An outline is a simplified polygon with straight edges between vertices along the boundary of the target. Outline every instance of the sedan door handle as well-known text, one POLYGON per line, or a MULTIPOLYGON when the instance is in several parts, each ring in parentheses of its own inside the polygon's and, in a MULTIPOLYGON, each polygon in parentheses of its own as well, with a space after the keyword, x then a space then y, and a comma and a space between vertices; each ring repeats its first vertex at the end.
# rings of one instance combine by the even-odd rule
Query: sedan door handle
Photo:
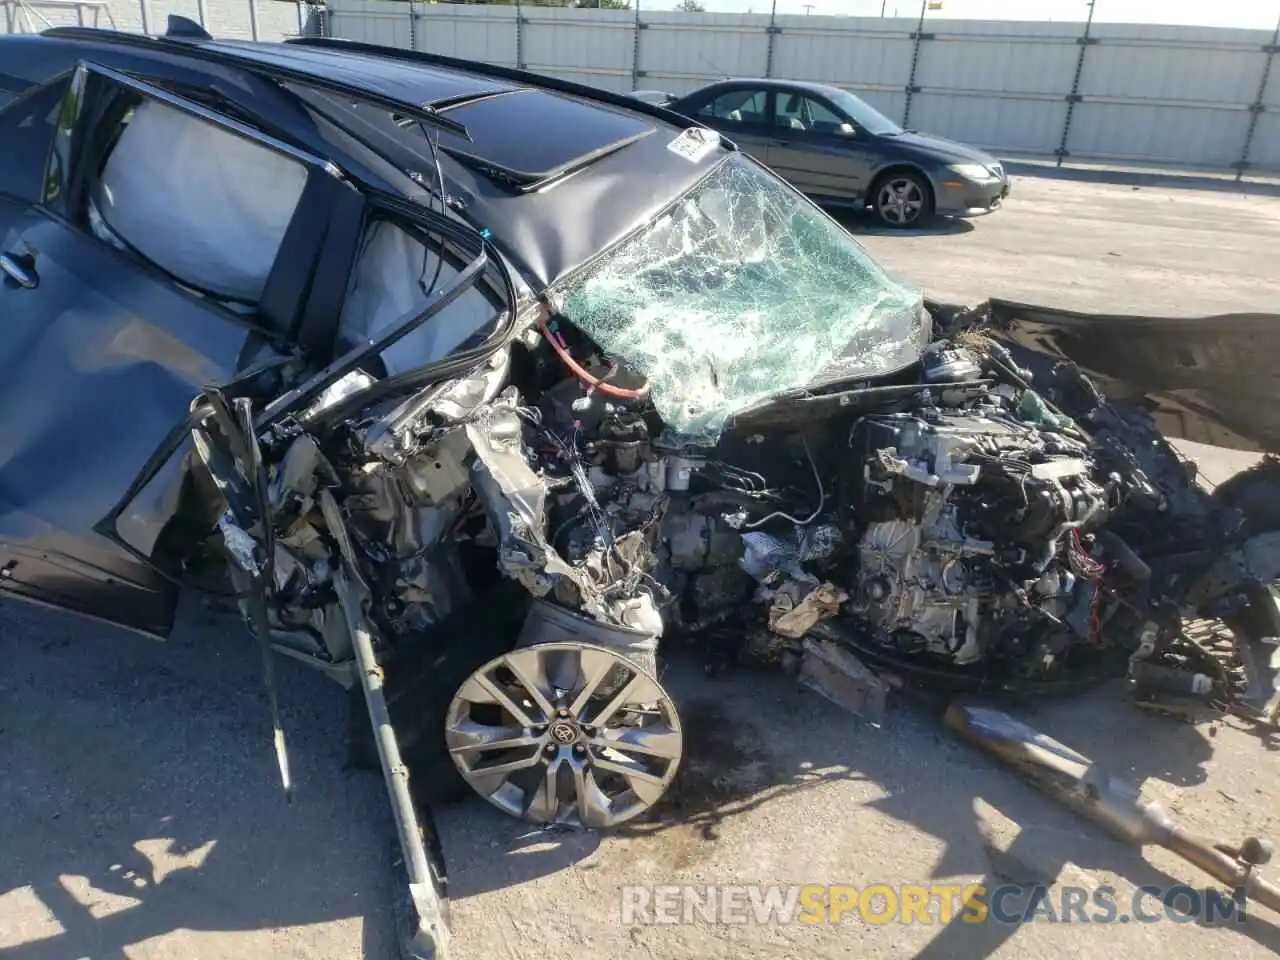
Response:
POLYGON ((23 256, 16 256, 12 254, 2 254, 0 258, 0 269, 6 276, 23 289, 33 289, 37 287, 39 282, 38 277, 34 269, 33 260, 29 255, 23 256))

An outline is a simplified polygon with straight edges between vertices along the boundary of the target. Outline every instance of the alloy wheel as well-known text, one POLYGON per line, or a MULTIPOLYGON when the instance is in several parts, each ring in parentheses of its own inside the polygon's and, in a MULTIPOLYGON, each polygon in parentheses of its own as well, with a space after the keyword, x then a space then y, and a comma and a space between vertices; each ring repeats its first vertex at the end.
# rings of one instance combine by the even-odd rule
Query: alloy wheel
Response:
POLYGON ((905 226, 918 221, 925 207, 926 198, 920 184, 908 176, 888 179, 880 188, 877 195, 877 211, 886 222, 899 226, 905 226))
POLYGON ((446 717, 445 733, 447 748, 463 778, 481 796, 510 815, 541 823, 569 823, 594 828, 613 826, 638 816, 658 802, 676 774, 683 752, 682 730, 675 706, 659 682, 622 655, 603 647, 564 641, 511 650, 478 669, 456 692, 446 717))

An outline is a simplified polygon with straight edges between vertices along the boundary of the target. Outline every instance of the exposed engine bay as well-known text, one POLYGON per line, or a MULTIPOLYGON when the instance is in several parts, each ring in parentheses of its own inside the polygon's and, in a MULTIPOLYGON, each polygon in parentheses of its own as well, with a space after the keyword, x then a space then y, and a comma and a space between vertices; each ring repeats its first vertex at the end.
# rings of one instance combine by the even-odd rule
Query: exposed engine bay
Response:
POLYGON ((431 691, 432 707, 411 696, 415 761, 435 782, 451 762, 476 791, 514 816, 605 826, 635 816, 656 802, 679 766, 683 736, 675 707, 659 682, 658 650, 671 642, 694 646, 715 670, 737 662, 778 665, 855 710, 869 701, 835 692, 846 681, 1000 693, 1066 692, 1108 677, 1130 676, 1142 700, 1179 697, 1260 711, 1272 694, 1270 675, 1244 639, 1275 635, 1270 584, 1280 572, 1270 534, 1247 539, 1243 513, 1199 490, 1189 469, 1140 407, 1111 405, 1070 361, 1033 371, 979 315, 948 315, 917 364, 890 383, 842 384, 786 395, 736 415, 715 444, 681 442, 649 403, 648 385, 546 309, 511 346, 462 376, 344 419, 325 421, 326 401, 263 438, 267 531, 231 510, 219 527, 243 596, 268 566, 252 560, 256 546, 270 545, 270 601, 242 600, 246 615, 280 650, 337 665, 351 658, 352 635, 378 638, 368 655, 384 664, 394 718, 397 687, 431 691), (835 678, 842 656, 868 668, 867 676, 835 678), (499 625, 483 638, 479 610, 499 625))
POLYGON ((209 390, 192 413, 193 487, 223 515, 185 569, 212 555, 229 574, 238 608, 262 646, 282 784, 291 783, 272 670, 273 651, 327 671, 353 691, 352 758, 384 772, 416 919, 408 954, 425 957, 448 935, 442 855, 429 824, 431 803, 471 791, 515 818, 604 829, 642 815, 660 801, 680 770, 687 736, 677 704, 662 684, 661 651, 677 644, 695 650, 711 675, 737 664, 777 667, 848 710, 878 723, 890 689, 1020 696, 1069 693, 1105 679, 1128 678, 1139 705, 1189 717, 1204 711, 1275 724, 1280 610, 1280 528, 1274 509, 1278 462, 1270 457, 1210 495, 1158 428, 1150 405, 1110 402, 1074 361, 1026 346, 996 308, 922 311, 919 359, 895 374, 862 380, 837 377, 733 410, 714 441, 673 431, 650 400, 651 385, 546 304, 514 324, 506 344, 408 391, 347 363, 255 410, 250 398, 209 390))

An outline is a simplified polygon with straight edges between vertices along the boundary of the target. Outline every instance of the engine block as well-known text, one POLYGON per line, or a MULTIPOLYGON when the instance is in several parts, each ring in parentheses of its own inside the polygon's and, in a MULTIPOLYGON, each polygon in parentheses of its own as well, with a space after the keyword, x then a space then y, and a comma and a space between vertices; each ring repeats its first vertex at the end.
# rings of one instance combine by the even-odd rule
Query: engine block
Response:
MULTIPOLYGON (((1038 584, 1065 582, 1054 578, 1068 533, 1100 519, 1106 513, 1107 493, 1092 477, 1093 463, 1083 443, 1018 419, 1010 410, 994 403, 975 410, 886 415, 864 418, 853 429, 849 444, 861 461, 861 480, 855 491, 855 514, 870 520, 860 531, 854 602, 856 609, 895 646, 928 650, 960 665, 983 659, 983 625, 994 613, 1024 608, 1051 598, 1038 584)), ((1051 595, 1055 612, 1072 601, 1059 590, 1051 595)))

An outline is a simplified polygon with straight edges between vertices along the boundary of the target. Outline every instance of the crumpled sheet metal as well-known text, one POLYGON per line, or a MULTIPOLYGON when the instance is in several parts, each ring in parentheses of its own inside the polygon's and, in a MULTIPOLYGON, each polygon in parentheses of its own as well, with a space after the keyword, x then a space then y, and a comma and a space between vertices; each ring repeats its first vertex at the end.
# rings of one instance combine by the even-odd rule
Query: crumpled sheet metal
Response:
POLYGON ((769 627, 772 632, 791 639, 800 639, 822 620, 835 616, 839 611, 840 605, 849 597, 845 591, 830 583, 823 583, 807 592, 797 602, 796 595, 805 585, 798 581, 791 581, 775 593, 769 611, 769 627))
POLYGON ((646 611, 655 598, 639 588, 640 577, 648 567, 642 560, 647 551, 644 531, 632 531, 590 552, 582 562, 572 565, 547 541, 547 486, 526 460, 518 395, 513 389, 479 411, 464 427, 477 455, 471 469, 472 484, 498 530, 500 566, 506 574, 519 581, 535 598, 551 597, 602 622, 631 628, 652 626, 646 611), (618 578, 603 557, 606 549, 631 572, 618 578))
POLYGON ((464 427, 477 455, 471 470, 473 486, 499 530, 499 563, 503 570, 523 585, 536 597, 545 597, 554 589, 558 579, 567 579, 579 592, 583 609, 595 617, 602 613, 594 587, 585 574, 571 566, 551 547, 546 538, 546 485, 526 461, 522 440, 522 422, 516 410, 518 399, 514 391, 510 391, 475 415, 464 427))

